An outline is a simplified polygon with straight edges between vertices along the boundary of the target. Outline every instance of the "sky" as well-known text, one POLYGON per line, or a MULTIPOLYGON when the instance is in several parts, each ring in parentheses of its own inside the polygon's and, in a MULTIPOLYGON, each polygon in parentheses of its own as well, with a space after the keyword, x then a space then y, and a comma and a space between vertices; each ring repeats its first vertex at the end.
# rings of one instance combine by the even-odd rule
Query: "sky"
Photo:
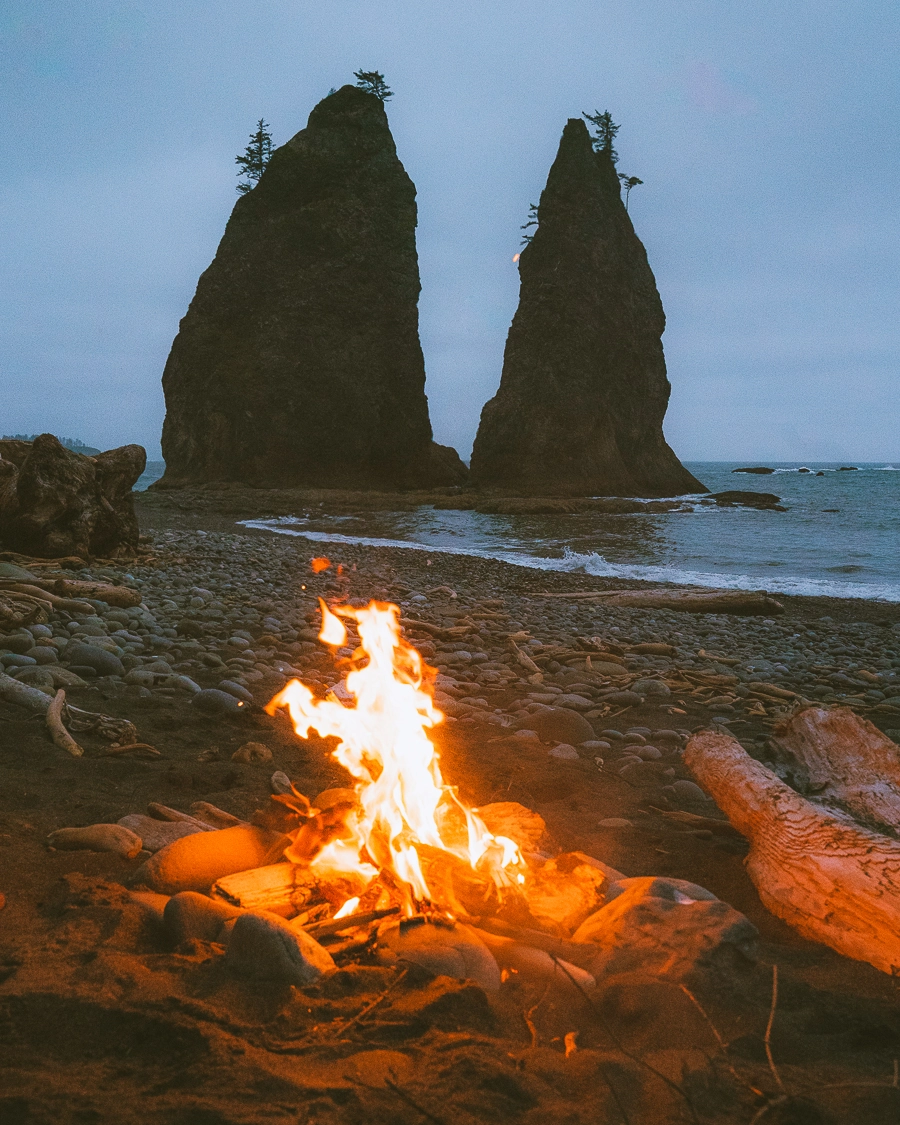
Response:
POLYGON ((519 296, 514 256, 530 203, 537 202, 567 118, 607 108, 619 124, 619 169, 645 181, 631 193, 630 211, 656 276, 668 319, 664 342, 672 390, 665 435, 682 460, 900 460, 900 225, 898 221, 900 72, 897 62, 900 9, 893 0, 854 5, 844 0, 489 0, 253 0, 5 0, 0 13, 0 134, 5 155, 0 195, 0 433, 55 432, 103 448, 138 441, 157 459, 164 406, 160 378, 172 340, 237 198, 235 159, 261 116, 279 145, 303 128, 314 104, 360 69, 382 71, 395 93, 387 110, 400 157, 418 189, 421 328, 434 437, 468 456, 482 406, 499 385, 505 337, 519 296))

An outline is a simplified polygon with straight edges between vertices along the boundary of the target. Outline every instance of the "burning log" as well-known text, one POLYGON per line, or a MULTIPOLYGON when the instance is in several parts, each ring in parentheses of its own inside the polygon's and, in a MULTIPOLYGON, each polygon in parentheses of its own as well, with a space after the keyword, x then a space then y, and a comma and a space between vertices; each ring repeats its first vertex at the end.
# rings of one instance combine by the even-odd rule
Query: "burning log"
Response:
POLYGON ((893 834, 900 832, 900 748, 869 722, 847 708, 808 707, 800 710, 774 728, 772 740, 787 760, 788 779, 794 787, 848 812, 858 821, 893 834))
POLYGON ((752 843, 746 867, 764 905, 806 937, 826 945, 844 955, 893 974, 900 970, 900 842, 855 823, 849 816, 806 801, 765 766, 751 758, 733 736, 706 731, 694 736, 687 744, 685 762, 733 823, 752 843))
POLYGON ((308 867, 288 862, 281 862, 234 873, 218 879, 211 888, 211 896, 247 910, 298 913, 311 898, 318 884, 318 880, 308 867))

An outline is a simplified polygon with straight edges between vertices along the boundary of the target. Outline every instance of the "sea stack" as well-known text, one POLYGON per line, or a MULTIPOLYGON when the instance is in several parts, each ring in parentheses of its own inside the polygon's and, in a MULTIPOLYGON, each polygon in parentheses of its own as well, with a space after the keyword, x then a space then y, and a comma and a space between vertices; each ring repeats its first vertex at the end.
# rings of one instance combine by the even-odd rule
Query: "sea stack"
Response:
POLYGON ((476 486, 521 495, 606 495, 655 497, 707 491, 681 464, 664 439, 662 425, 670 393, 661 340, 666 318, 644 247, 635 232, 622 200, 616 168, 608 151, 595 152, 583 120, 569 119, 538 207, 538 227, 520 256, 520 301, 508 335, 499 391, 483 410, 471 462, 471 480, 476 486))
POLYGON ((415 188, 397 155, 382 100, 355 87, 344 86, 314 107, 306 128, 275 152, 255 188, 238 199, 213 262, 203 274, 173 344, 163 376, 167 412, 161 441, 166 470, 161 487, 233 480, 253 485, 353 488, 407 488, 459 483, 467 471, 453 450, 433 443, 425 390, 425 368, 418 332, 419 274, 415 238, 417 216, 415 188))

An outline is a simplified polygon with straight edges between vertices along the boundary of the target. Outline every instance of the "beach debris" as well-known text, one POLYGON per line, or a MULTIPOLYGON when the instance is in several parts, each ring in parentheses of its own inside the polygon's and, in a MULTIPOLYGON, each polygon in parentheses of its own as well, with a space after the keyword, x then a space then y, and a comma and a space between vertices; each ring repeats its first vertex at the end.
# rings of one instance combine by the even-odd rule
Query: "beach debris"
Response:
POLYGON ((812 706, 800 709, 773 728, 771 741, 786 772, 786 780, 801 793, 814 794, 817 800, 844 810, 860 822, 894 834, 900 832, 900 748, 872 724, 846 707, 825 708, 812 706))
POLYGON ((722 731, 703 731, 690 738, 685 751, 685 762, 751 846, 745 866, 765 906, 807 938, 823 943, 845 956, 871 964, 884 972, 896 974, 900 961, 900 841, 855 822, 849 815, 805 799, 764 765, 751 757, 734 737, 722 731))
POLYGON ((248 741, 232 754, 231 761, 243 763, 260 763, 271 762, 273 758, 272 751, 265 744, 254 741, 248 741))
POLYGON ((65 703, 66 694, 64 689, 59 689, 47 707, 45 719, 54 744, 66 751, 74 757, 83 757, 84 751, 68 732, 62 722, 62 710, 65 703))
POLYGON ((143 848, 142 838, 130 829, 119 824, 104 824, 81 827, 69 827, 56 830, 47 837, 47 846, 57 850, 87 850, 101 852, 110 852, 127 859, 134 859, 143 848))
POLYGON ((764 592, 756 592, 694 588, 673 590, 669 588, 653 588, 634 590, 582 591, 561 593, 555 592, 543 592, 534 596, 580 600, 600 601, 613 606, 673 610, 694 613, 716 613, 742 615, 776 615, 784 612, 784 605, 764 592))

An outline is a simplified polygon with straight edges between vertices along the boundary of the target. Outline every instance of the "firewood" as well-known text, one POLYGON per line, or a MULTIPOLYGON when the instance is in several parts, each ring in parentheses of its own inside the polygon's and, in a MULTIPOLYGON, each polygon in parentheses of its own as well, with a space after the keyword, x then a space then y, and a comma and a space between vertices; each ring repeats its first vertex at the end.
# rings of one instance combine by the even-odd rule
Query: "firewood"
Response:
POLYGON ((198 827, 204 831, 214 831, 216 828, 198 818, 171 808, 156 802, 150 802, 147 807, 149 815, 160 820, 186 822, 198 827))
POLYGON ((746 867, 764 905, 810 940, 821 942, 845 956, 868 963, 885 972, 896 974, 900 965, 900 842, 856 824, 850 817, 806 801, 765 766, 751 758, 734 738, 724 733, 705 731, 694 736, 686 745, 685 762, 736 828, 751 841, 746 867))
POLYGON ((210 894, 237 906, 256 911, 263 910, 278 911, 288 909, 299 910, 311 897, 318 884, 318 878, 306 867, 286 862, 282 862, 248 870, 219 879, 213 886, 210 894))
POLYGON ((207 802, 199 801, 191 804, 191 812, 195 817, 206 825, 216 829, 236 826, 247 822, 207 802))
POLYGON ((571 592, 569 593, 543 592, 535 596, 584 600, 601 600, 610 605, 641 608, 666 609, 696 613, 721 613, 741 615, 766 615, 784 613, 784 605, 762 592, 722 590, 672 590, 663 588, 655 589, 571 592))
POLYGON ((900 748, 872 724, 845 707, 831 709, 813 706, 802 709, 774 728, 773 741, 797 768, 797 780, 820 799, 847 811, 858 821, 892 833, 900 833, 900 748))

